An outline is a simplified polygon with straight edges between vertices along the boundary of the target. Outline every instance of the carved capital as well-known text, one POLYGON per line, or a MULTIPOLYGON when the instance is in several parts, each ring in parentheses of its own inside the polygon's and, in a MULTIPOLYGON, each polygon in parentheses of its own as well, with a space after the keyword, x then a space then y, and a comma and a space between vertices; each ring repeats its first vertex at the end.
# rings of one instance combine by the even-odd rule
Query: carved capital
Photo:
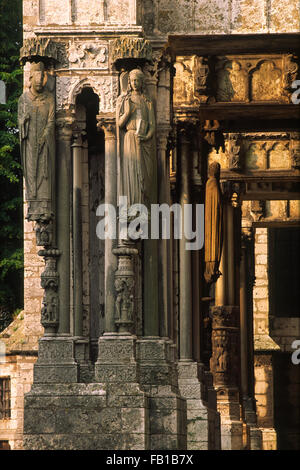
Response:
POLYGON ((162 127, 164 126, 159 126, 159 127, 156 134, 157 140, 156 138, 157 146, 158 150, 161 150, 166 151, 169 140, 169 136, 171 129, 172 128, 168 126, 162 127))
POLYGON ((112 54, 111 59, 113 63, 117 63, 119 61, 129 60, 132 59, 140 61, 152 61, 152 49, 151 45, 149 41, 142 38, 134 38, 125 36, 117 38, 113 41, 111 50, 113 51, 112 54))
POLYGON ((73 134, 75 122, 76 122, 75 117, 75 112, 72 110, 66 110, 66 111, 58 113, 56 120, 56 128, 58 136, 58 139, 62 140, 71 141, 73 134))
POLYGON ((97 115, 97 129, 99 130, 103 130, 105 135, 105 140, 112 139, 116 139, 116 120, 114 114, 113 116, 97 115))
POLYGON ((55 42, 47 38, 32 38, 28 39, 25 39, 23 46, 20 50, 20 61, 23 66, 27 61, 32 62, 41 61, 56 62, 60 62, 62 53, 61 49, 63 45, 55 42))

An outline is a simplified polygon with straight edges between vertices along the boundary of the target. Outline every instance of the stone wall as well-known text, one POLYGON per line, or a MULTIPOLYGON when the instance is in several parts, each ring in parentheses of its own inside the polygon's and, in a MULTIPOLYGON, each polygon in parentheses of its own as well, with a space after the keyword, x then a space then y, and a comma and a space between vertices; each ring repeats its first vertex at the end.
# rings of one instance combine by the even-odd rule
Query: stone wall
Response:
POLYGON ((103 1, 87 0, 24 0, 23 4, 24 18, 23 16, 25 36, 30 37, 33 27, 41 28, 56 25, 62 27, 79 25, 85 27, 96 27, 100 25, 107 27, 130 25, 143 25, 146 35, 151 36, 165 36, 169 33, 194 34, 228 34, 275 33, 298 32, 299 28, 299 5, 297 0, 290 0, 288 6, 279 0, 143 0, 121 0, 107 0, 103 1))

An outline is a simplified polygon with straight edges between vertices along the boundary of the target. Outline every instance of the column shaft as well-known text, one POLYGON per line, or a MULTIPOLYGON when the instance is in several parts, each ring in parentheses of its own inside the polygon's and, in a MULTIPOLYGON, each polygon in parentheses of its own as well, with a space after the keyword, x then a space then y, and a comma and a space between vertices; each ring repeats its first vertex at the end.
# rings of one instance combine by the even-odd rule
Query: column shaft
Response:
MULTIPOLYGON (((110 204, 117 210, 117 147, 115 123, 115 118, 104 118, 100 123, 101 127, 104 129, 105 137, 105 203, 110 204)), ((116 247, 116 240, 108 238, 105 241, 105 266, 104 270, 105 274, 105 279, 104 283, 105 287, 105 332, 116 332, 115 317, 115 289, 114 285, 115 279, 115 272, 117 269, 117 257, 114 255, 112 250, 116 247)))
POLYGON ((187 241, 184 234, 184 227, 183 223, 184 217, 184 205, 189 204, 190 200, 189 171, 189 163, 190 143, 186 134, 184 133, 181 137, 181 175, 180 202, 182 209, 182 235, 179 244, 179 259, 180 295, 180 360, 192 360, 192 280, 191 271, 192 267, 191 262, 191 251, 186 249, 186 243, 187 241))
POLYGON ((58 138, 57 173, 57 243, 58 249, 62 252, 58 260, 59 288, 59 325, 58 334, 70 334, 70 238, 71 234, 70 213, 71 189, 71 153, 72 123, 71 118, 58 120, 57 121, 59 131, 58 138))
POLYGON ((83 336, 83 300, 82 296, 83 290, 83 276, 82 253, 82 214, 81 210, 82 196, 82 140, 81 135, 79 135, 72 146, 73 150, 73 264, 74 286, 73 290, 74 306, 74 336, 83 336))

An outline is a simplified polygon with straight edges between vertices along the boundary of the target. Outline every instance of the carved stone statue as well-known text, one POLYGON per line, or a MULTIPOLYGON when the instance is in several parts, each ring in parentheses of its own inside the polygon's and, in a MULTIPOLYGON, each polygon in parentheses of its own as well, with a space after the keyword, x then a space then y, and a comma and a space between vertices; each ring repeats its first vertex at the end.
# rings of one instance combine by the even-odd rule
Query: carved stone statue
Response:
POLYGON ((222 217, 222 196, 219 183, 220 173, 220 164, 214 161, 209 167, 208 173, 209 177, 206 184, 205 205, 205 271, 204 275, 207 283, 215 282, 220 275, 219 268, 218 270, 221 257, 223 228, 222 217))
POLYGON ((55 104, 53 95, 45 89, 47 78, 44 68, 44 64, 40 62, 36 64, 31 64, 30 77, 30 88, 28 92, 24 92, 19 100, 18 115, 20 138, 22 162, 25 180, 26 196, 28 203, 28 211, 27 218, 30 220, 50 219, 53 211, 52 205, 53 201, 55 166, 55 104))
MULTIPOLYGON (((153 193, 156 187, 154 183, 156 169, 155 160, 154 134, 155 130, 155 119, 153 105, 152 101, 147 97, 144 91, 144 75, 142 71, 138 69, 134 69, 129 74, 129 81, 127 90, 120 95, 117 105, 117 124, 120 130, 119 135, 120 142, 119 146, 120 152, 120 165, 119 196, 127 196, 127 200, 128 206, 137 203, 150 204, 155 197, 153 193)), ((124 87, 124 82, 125 78, 124 73, 121 79, 124 87)))

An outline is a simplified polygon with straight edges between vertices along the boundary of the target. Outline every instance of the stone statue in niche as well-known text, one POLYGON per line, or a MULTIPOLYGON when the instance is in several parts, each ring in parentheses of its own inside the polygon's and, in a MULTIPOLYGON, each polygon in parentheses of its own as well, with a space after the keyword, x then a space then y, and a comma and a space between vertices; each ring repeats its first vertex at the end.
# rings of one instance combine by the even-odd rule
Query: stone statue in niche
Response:
POLYGON ((275 65, 272 61, 267 61, 262 63, 258 69, 253 73, 252 82, 252 99, 255 101, 263 101, 280 100, 282 93, 282 73, 275 65))
POLYGON ((27 218, 32 221, 47 220, 51 219, 53 212, 53 200, 55 168, 55 105, 54 96, 45 89, 47 78, 43 62, 31 64, 30 75, 30 87, 28 92, 24 92, 19 100, 18 112, 21 152, 22 162, 25 180, 26 198, 28 202, 28 211, 27 218))
POLYGON ((206 184, 205 205, 205 271, 204 276, 207 283, 215 282, 221 274, 219 270, 219 265, 221 257, 223 232, 222 209, 222 195, 219 182, 220 176, 220 164, 216 162, 212 162, 209 167, 208 174, 209 178, 206 184))
MULTIPOLYGON (((137 203, 150 204, 154 197, 155 186, 154 182, 156 170, 155 159, 154 133, 155 131, 155 120, 153 104, 145 92, 144 83, 144 75, 142 71, 138 69, 134 69, 129 74, 128 88, 120 95, 117 105, 117 114, 116 119, 119 130, 120 167, 119 196, 127 196, 127 202, 128 206, 137 203)), ((124 82, 126 78, 123 74, 122 79, 124 89, 124 82)))

